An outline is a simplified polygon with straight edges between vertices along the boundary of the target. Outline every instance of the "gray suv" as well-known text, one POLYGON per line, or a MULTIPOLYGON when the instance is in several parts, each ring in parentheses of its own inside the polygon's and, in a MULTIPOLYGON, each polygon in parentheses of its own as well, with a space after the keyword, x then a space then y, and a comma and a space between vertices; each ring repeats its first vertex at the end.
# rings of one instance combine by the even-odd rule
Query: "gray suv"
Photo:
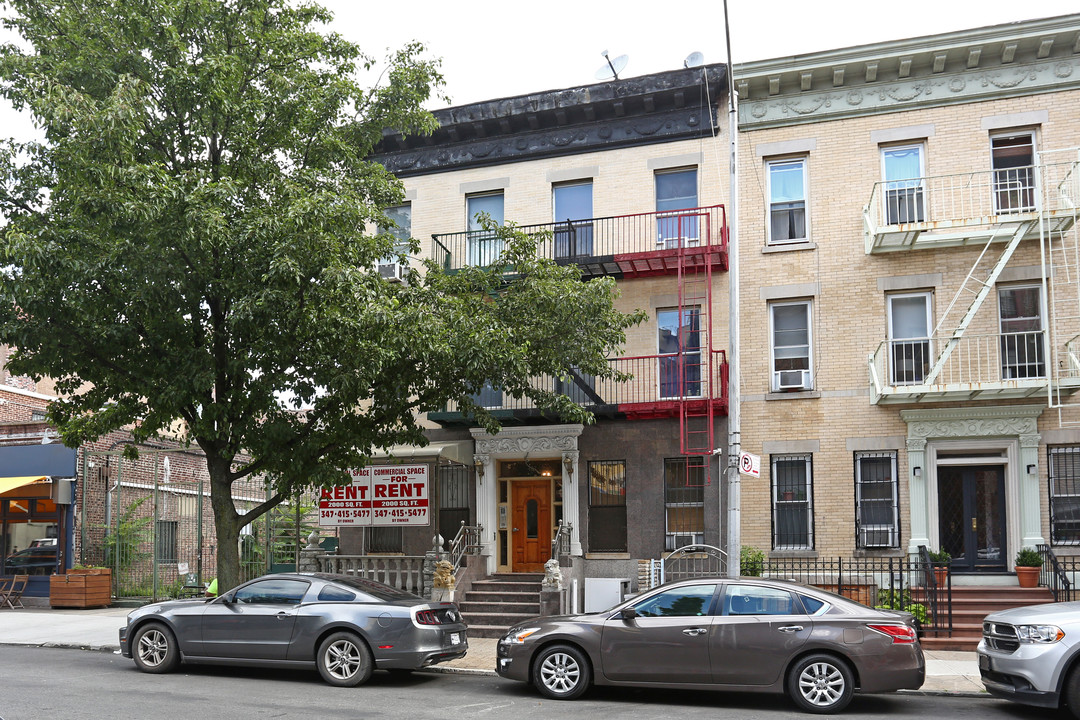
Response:
POLYGON ((1080 718, 1080 602, 1068 602, 1021 607, 990 614, 984 619, 982 640, 976 650, 982 681, 987 691, 994 696, 1029 705, 1053 708, 1067 706, 1075 718, 1080 718))

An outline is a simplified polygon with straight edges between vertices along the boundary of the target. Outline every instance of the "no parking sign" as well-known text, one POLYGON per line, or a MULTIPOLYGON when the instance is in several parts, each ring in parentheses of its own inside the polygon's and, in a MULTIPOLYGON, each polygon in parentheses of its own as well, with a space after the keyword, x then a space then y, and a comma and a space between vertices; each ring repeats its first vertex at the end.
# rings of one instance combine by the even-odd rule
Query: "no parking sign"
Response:
POLYGON ((760 457, 751 453, 741 451, 739 461, 739 468, 741 473, 756 477, 760 477, 760 457))

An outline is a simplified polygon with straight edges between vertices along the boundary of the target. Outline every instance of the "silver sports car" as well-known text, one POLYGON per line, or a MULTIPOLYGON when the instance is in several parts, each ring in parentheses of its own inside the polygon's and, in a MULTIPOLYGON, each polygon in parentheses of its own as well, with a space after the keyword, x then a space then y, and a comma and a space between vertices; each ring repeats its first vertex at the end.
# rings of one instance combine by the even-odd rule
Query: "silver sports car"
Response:
POLYGON ((348 688, 364 683, 375 669, 412 670, 464 656, 467 650, 466 628, 454 603, 430 601, 376 582, 350 576, 314 573, 287 573, 262 576, 213 599, 178 600, 148 604, 130 613, 119 633, 122 656, 133 658, 140 671, 159 674, 176 669, 181 662, 234 665, 257 665, 317 669, 327 683, 348 688))

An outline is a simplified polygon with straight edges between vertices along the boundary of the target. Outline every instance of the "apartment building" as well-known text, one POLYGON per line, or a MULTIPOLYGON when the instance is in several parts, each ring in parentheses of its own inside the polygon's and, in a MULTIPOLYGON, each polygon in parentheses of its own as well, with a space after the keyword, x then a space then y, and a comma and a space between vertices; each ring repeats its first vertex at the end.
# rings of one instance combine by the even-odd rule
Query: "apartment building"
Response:
POLYGON ((742 481, 742 541, 776 558, 905 557, 925 548, 948 551, 956 582, 1005 582, 1020 548, 1047 544, 1058 554, 1072 555, 1080 544, 1080 395, 1077 205, 1080 200, 1080 14, 737 65, 734 70, 739 100, 741 388, 742 449, 762 456, 761 478, 742 481))
MULTIPOLYGON (((430 415, 427 448, 393 448, 375 462, 423 461, 431 466, 432 526, 341 530, 341 552, 423 554, 436 532, 448 542, 462 523, 482 526, 483 573, 541 571, 561 527, 570 564, 562 570, 567 581, 592 577, 636 579, 638 562, 690 543, 720 544, 721 459, 712 451, 726 443, 727 221, 723 204, 727 174, 726 150, 717 142, 717 111, 726 101, 725 66, 709 65, 438 110, 439 128, 431 138, 385 137, 378 160, 404 181, 407 204, 387 210, 401 233, 420 239, 426 255, 449 272, 491 261, 501 247, 480 225, 481 213, 500 224, 512 222, 540 238, 537 252, 559 263, 578 265, 584 283, 599 277, 616 278, 621 311, 646 310, 648 321, 630 330, 623 353, 610 363, 634 375, 633 382, 614 384, 576 373, 563 378, 539 378, 592 410, 597 422, 584 426, 561 423, 495 388, 486 388, 479 400, 502 421, 503 431, 491 436, 453 406, 430 415)), ((393 282, 403 274, 391 262, 380 269, 393 282)))

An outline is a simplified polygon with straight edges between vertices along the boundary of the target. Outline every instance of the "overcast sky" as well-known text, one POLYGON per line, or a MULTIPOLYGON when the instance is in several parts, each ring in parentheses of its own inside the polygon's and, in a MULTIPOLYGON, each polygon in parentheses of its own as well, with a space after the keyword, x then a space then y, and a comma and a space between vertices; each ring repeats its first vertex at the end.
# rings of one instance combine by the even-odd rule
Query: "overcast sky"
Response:
MULTIPOLYGON (((454 105, 597 82, 595 73, 605 62, 600 52, 607 50, 612 57, 629 56, 622 78, 680 68, 688 54, 701 51, 707 63, 726 62, 722 0, 684 0, 656 5, 630 0, 549 0, 540 3, 475 0, 465 5, 451 5, 442 0, 322 0, 336 15, 332 28, 377 57, 414 39, 426 44, 434 56, 442 57, 447 93, 454 105)), ((886 5, 859 0, 729 0, 733 60, 739 63, 1017 21, 1080 12, 1078 0, 914 0, 886 5)), ((5 106, 0 108, 0 136, 26 136, 29 124, 5 106)))

